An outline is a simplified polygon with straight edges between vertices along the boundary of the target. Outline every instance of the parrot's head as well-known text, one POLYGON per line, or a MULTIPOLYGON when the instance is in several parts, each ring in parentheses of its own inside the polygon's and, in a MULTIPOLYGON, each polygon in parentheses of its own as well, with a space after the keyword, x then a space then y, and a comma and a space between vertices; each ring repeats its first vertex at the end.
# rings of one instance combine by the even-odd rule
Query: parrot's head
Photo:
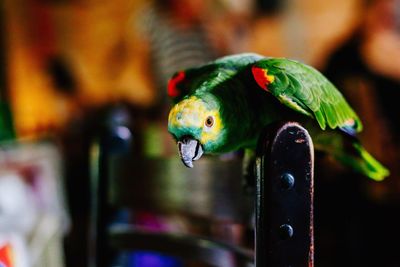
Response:
POLYGON ((205 94, 200 97, 198 96, 192 96, 185 98, 173 106, 169 114, 168 123, 168 129, 177 142, 180 156, 186 167, 193 167, 193 162, 201 157, 203 153, 210 153, 219 152, 223 146, 226 133, 221 116, 221 108, 217 99, 212 94, 205 94))

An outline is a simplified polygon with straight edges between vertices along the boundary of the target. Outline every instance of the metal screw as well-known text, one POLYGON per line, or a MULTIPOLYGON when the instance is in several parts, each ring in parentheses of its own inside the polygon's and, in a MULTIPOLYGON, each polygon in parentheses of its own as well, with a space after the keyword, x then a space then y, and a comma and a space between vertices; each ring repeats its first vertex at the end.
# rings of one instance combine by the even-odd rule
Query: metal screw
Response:
POLYGON ((294 186, 295 180, 294 176, 289 173, 284 173, 281 177, 281 184, 282 188, 286 189, 286 190, 290 189, 294 186))
POLYGON ((293 229, 291 225, 288 224, 284 224, 279 227, 279 234, 281 238, 281 239, 285 240, 291 238, 293 235, 293 229))

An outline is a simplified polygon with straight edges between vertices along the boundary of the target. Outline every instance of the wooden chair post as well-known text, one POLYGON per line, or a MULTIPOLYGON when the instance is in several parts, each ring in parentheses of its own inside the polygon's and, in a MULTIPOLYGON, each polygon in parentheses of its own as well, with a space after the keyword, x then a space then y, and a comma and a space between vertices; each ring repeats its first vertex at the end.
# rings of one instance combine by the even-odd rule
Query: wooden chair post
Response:
POLYGON ((255 267, 313 266, 314 245, 313 240, 313 143, 307 131, 297 123, 291 122, 277 124, 268 128, 259 140, 256 163, 256 200, 255 267))

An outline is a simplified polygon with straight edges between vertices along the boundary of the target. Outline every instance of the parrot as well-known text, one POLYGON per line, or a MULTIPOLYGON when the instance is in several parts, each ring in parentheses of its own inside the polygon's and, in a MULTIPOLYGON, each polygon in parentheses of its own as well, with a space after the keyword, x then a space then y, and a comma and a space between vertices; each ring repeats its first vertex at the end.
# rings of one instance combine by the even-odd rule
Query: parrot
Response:
POLYGON ((238 151, 245 151, 245 155, 254 155, 260 134, 267 126, 280 121, 297 121, 306 128, 313 141, 314 149, 329 155, 345 166, 376 181, 381 181, 390 174, 389 170, 371 155, 361 144, 356 135, 364 128, 358 116, 338 89, 320 72, 311 66, 292 59, 268 57, 253 53, 243 53, 225 56, 199 66, 178 71, 168 80, 167 93, 172 102, 168 117, 168 130, 177 143, 180 158, 186 167, 192 168, 194 162, 204 154, 216 155, 238 151))

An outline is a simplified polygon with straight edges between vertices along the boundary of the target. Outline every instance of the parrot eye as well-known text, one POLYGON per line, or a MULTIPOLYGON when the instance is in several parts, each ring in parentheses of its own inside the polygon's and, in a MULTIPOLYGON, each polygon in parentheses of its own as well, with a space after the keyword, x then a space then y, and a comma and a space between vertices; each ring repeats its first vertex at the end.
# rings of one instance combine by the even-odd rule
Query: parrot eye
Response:
POLYGON ((212 127, 214 123, 214 118, 212 116, 208 116, 205 121, 205 126, 210 127, 212 127))

